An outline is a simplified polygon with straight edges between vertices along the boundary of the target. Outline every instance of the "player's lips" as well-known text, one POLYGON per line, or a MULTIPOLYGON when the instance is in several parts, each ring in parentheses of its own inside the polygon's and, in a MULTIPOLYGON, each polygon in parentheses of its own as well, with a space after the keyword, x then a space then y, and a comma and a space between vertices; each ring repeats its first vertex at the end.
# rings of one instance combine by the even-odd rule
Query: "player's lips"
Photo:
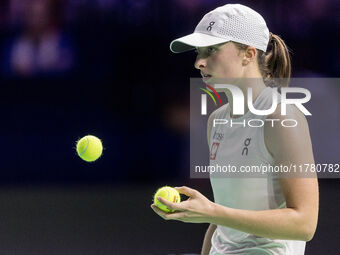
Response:
POLYGON ((207 82, 212 76, 213 75, 203 73, 202 71, 201 74, 203 82, 207 82))

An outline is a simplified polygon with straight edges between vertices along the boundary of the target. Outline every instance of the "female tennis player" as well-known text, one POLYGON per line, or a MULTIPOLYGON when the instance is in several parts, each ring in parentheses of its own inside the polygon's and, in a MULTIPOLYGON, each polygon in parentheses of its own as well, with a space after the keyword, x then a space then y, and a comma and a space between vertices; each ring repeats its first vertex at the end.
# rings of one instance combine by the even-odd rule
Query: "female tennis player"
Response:
MULTIPOLYGON (((193 223, 210 223, 205 236, 201 255, 209 255, 233 254, 254 255, 270 254, 279 255, 304 255, 306 242, 312 239, 316 230, 318 215, 318 186, 317 177, 306 178, 247 178, 210 178, 215 202, 210 201, 198 191, 185 186, 175 188, 190 199, 177 204, 158 198, 162 203, 176 211, 172 213, 165 213, 152 204, 152 209, 165 220, 174 220, 193 223)), ((205 83, 212 85, 219 79, 237 79, 234 85, 242 90, 247 103, 247 88, 252 87, 252 100, 255 109, 269 110, 273 102, 272 95, 274 89, 267 85, 276 78, 285 78, 284 86, 288 86, 291 70, 289 51, 280 37, 270 33, 262 16, 248 7, 237 4, 227 4, 208 13, 203 17, 193 33, 175 40, 170 45, 171 50, 176 53, 196 49, 197 55, 195 66, 200 72, 205 83)), ((273 166, 288 165, 314 164, 314 159, 308 125, 305 117, 299 109, 292 105, 287 105, 287 115, 281 115, 280 103, 273 113, 266 116, 255 116, 245 104, 245 115, 233 115, 232 94, 225 90, 229 104, 225 104, 211 114, 208 121, 208 142, 210 149, 210 165, 230 163, 235 166, 268 164, 273 166), (214 118, 234 120, 239 122, 253 117, 265 119, 275 119, 279 121, 286 119, 295 119, 298 125, 292 129, 266 121, 262 127, 255 128, 231 127, 227 125, 212 125, 214 118)))

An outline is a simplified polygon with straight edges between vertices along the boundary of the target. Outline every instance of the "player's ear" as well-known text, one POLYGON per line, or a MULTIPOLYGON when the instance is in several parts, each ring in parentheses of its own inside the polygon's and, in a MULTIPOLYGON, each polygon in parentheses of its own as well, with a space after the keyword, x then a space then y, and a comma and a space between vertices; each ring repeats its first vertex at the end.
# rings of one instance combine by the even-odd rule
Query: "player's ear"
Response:
POLYGON ((250 46, 248 46, 246 50, 244 52, 242 63, 244 65, 246 65, 250 63, 251 62, 255 61, 257 53, 256 49, 254 47, 250 46))

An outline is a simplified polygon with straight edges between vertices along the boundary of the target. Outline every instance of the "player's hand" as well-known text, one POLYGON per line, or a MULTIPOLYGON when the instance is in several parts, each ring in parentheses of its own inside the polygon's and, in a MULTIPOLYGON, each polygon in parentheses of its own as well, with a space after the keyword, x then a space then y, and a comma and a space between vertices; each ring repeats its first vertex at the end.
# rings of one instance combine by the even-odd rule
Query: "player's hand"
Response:
POLYGON ((174 203, 166 200, 160 197, 157 198, 161 203, 165 205, 171 210, 176 210, 173 212, 167 213, 158 208, 155 204, 152 204, 151 207, 159 216, 166 220, 176 220, 184 222, 195 223, 209 223, 212 213, 214 207, 214 203, 209 200, 203 195, 198 191, 185 186, 180 187, 174 187, 180 194, 184 194, 190 198, 180 203, 174 203))

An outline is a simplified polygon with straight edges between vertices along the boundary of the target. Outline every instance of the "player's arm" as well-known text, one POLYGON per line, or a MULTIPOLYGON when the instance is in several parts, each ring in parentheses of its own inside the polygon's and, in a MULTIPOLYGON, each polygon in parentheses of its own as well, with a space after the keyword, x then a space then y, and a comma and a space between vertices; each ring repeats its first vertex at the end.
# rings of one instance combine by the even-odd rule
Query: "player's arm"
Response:
MULTIPOLYGON (((308 123, 303 113, 294 106, 287 106, 287 116, 282 117, 279 104, 277 111, 271 117, 281 119, 296 119, 298 124, 297 127, 289 128, 278 125, 274 127, 265 126, 265 142, 269 151, 274 157, 276 165, 302 165, 307 164, 310 166, 315 164, 314 159, 311 140, 309 130, 308 123)), ((306 173, 305 177, 301 174, 300 178, 280 178, 279 182, 286 201, 286 207, 294 212, 296 223, 307 235, 307 240, 311 240, 317 228, 319 201, 319 197, 318 182, 316 173, 306 173)))
MULTIPOLYGON (((286 200, 287 208, 260 211, 242 210, 230 208, 215 204, 211 217, 210 223, 229 227, 259 236, 275 239, 294 240, 302 240, 307 241, 311 240, 316 230, 318 215, 318 185, 317 178, 288 178, 279 180, 286 200)), ((289 165, 290 164, 310 164, 314 163, 312 148, 307 121, 301 112, 294 107, 288 107, 287 116, 281 116, 280 112, 276 112, 270 117, 276 119, 296 119, 298 122, 298 126, 294 128, 286 128, 277 123, 273 128, 266 124, 265 129, 265 140, 268 150, 274 157, 277 164, 289 165)))
POLYGON ((205 235, 201 252, 201 255, 209 255, 209 254, 211 247, 211 239, 213 234, 216 229, 217 226, 213 224, 210 224, 207 230, 205 235))

